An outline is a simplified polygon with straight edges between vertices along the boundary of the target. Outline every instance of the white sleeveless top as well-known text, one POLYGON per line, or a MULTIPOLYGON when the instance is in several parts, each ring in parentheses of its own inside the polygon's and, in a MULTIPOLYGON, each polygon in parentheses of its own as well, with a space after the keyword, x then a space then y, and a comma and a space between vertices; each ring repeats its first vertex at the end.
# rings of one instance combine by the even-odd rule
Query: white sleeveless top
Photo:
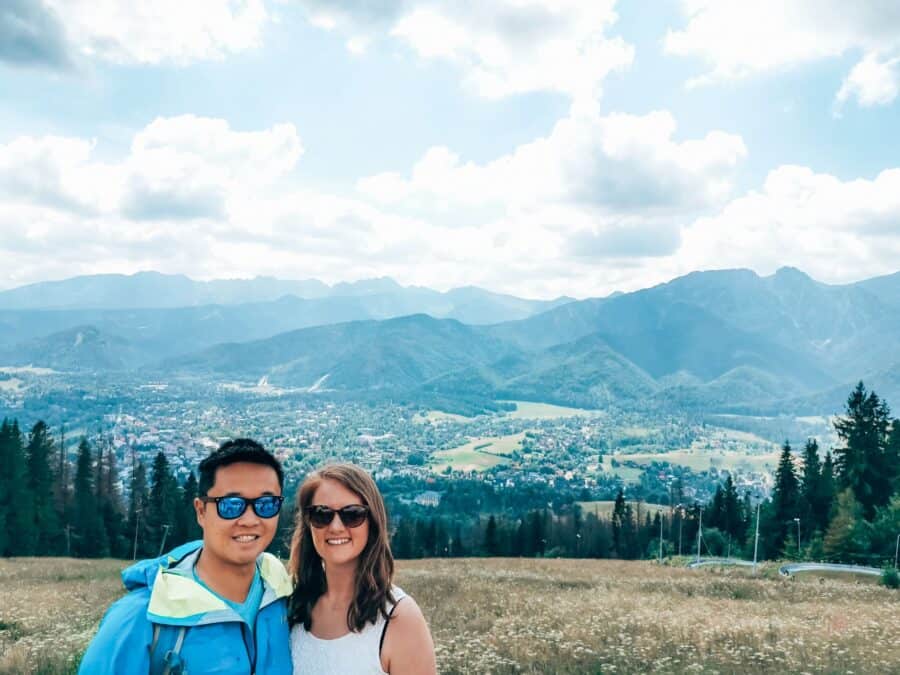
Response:
MULTIPOLYGON (((290 640, 293 669, 294 675, 388 675, 382 670, 380 655, 381 640, 386 621, 383 615, 379 614, 375 624, 367 623, 361 632, 350 632, 338 638, 332 639, 321 639, 306 631, 301 623, 291 629, 290 640)), ((396 603, 407 595, 395 585, 392 590, 396 603)), ((388 603, 387 610, 389 614, 395 605, 388 603)))

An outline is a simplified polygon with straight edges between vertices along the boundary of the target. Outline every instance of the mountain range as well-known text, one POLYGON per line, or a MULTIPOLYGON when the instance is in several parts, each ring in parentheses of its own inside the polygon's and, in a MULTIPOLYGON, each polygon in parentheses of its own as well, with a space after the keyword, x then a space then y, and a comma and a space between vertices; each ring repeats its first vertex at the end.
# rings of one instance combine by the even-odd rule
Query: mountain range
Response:
POLYGON ((0 293, 0 307, 18 303, 17 309, 0 310, 0 360, 67 369, 142 369, 157 376, 196 375, 233 381, 266 381, 280 387, 363 396, 484 400, 514 398, 590 407, 614 404, 774 414, 781 412, 833 412, 856 381, 863 378, 889 400, 900 395, 900 273, 844 285, 826 285, 791 267, 766 277, 747 270, 695 272, 649 289, 584 300, 533 301, 467 288, 444 293, 417 287, 404 287, 386 279, 331 286, 313 281, 248 280, 244 291, 238 282, 190 282, 155 274, 82 278, 0 293), (132 306, 108 307, 128 300, 137 278, 183 289, 180 299, 228 298, 242 299, 295 286, 289 295, 249 302, 150 308, 146 293, 134 293, 132 306), (102 286, 100 306, 77 306, 78 291, 102 286))
MULTIPOLYGON (((316 280, 286 281, 265 278, 203 282, 192 281, 186 277, 144 272, 133 275, 99 275, 30 285, 0 293, 0 356, 19 361, 40 353, 42 341, 52 334, 62 341, 70 331, 89 325, 103 334, 127 340, 133 348, 127 366, 143 365, 226 342, 242 342, 265 338, 296 329, 359 320, 380 320, 421 313, 440 318, 452 318, 474 325, 524 318, 571 301, 565 297, 550 301, 525 299, 491 292, 473 286, 442 292, 415 286, 404 287, 389 279, 375 279, 329 286, 316 280)), ((87 368, 101 365, 87 360, 82 365, 87 368)))

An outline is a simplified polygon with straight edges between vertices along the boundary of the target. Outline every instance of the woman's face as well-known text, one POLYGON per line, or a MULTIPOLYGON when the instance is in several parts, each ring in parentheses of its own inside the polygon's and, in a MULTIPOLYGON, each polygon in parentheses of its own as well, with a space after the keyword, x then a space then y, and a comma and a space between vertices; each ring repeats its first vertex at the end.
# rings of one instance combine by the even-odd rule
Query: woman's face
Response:
MULTIPOLYGON (((344 525, 339 515, 335 514, 329 525, 323 528, 310 527, 314 547, 326 565, 336 566, 354 564, 365 548, 369 534, 369 524, 368 517, 359 527, 349 528, 344 525)), ((331 479, 324 479, 316 490, 311 501, 311 506, 326 506, 336 511, 345 506, 352 505, 364 505, 362 498, 339 482, 331 479)))

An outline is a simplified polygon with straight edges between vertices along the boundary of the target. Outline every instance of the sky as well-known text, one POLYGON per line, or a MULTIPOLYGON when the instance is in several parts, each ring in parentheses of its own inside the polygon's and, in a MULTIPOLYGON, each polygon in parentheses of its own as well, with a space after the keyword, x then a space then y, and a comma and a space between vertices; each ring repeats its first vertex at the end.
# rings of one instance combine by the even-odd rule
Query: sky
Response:
POLYGON ((86 274, 153 270, 204 279, 264 276, 337 282, 384 276, 441 290, 468 285, 535 298, 599 296, 646 287, 696 270, 747 267, 764 276, 791 265, 827 283, 844 283, 900 270, 900 4, 894 0, 755 0, 198 0, 5 0, 0 7, 0 289, 86 274))

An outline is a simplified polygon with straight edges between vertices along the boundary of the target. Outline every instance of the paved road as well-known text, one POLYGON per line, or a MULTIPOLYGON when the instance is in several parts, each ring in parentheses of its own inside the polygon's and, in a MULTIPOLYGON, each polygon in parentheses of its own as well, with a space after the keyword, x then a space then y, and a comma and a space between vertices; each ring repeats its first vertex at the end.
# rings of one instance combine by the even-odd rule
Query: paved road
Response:
POLYGON ((877 576, 881 576, 883 571, 878 568, 863 566, 844 564, 812 563, 795 563, 783 565, 779 569, 779 573, 784 576, 791 576, 797 572, 820 571, 841 572, 868 575, 877 576))

